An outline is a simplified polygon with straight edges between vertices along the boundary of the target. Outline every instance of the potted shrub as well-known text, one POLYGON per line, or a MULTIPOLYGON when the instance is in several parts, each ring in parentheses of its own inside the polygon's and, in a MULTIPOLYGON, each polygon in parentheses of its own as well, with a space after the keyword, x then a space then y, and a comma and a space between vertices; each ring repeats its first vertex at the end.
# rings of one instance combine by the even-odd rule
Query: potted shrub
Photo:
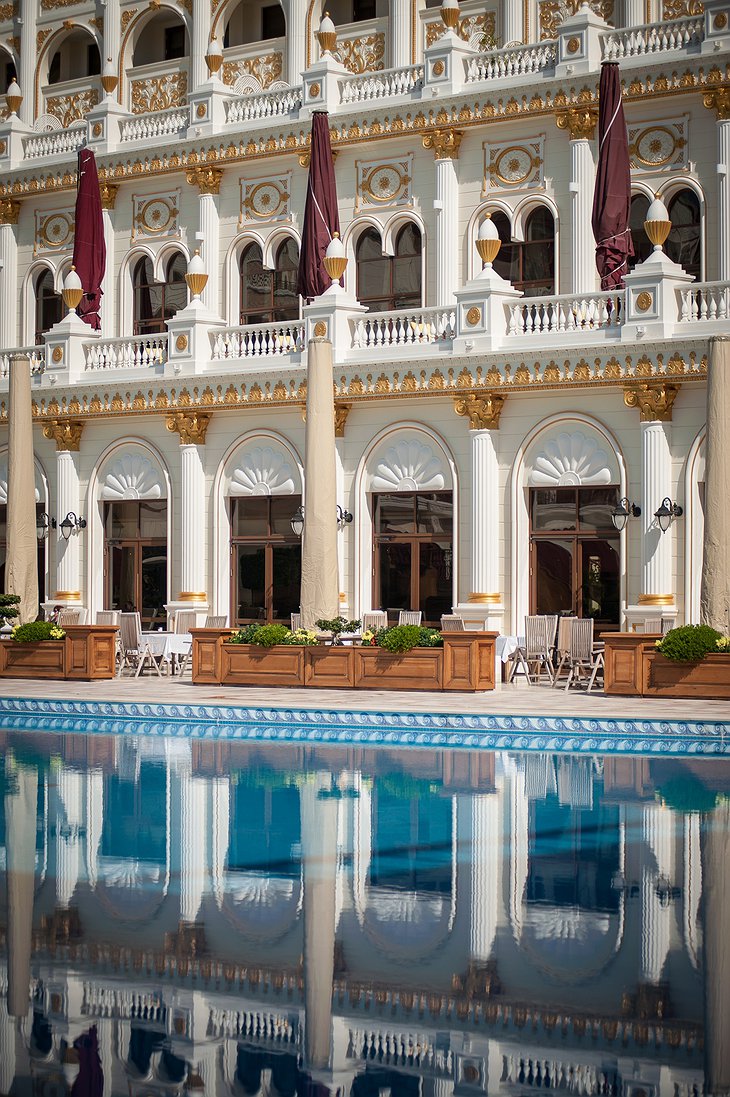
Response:
POLYGON ((354 666, 351 646, 345 646, 341 638, 343 633, 356 633, 361 623, 359 619, 349 620, 341 616, 331 619, 319 619, 315 622, 318 629, 333 635, 330 643, 307 649, 305 664, 305 681, 307 685, 323 688, 352 688, 354 684, 354 666))
POLYGON ((289 686, 304 686, 304 648, 318 643, 316 634, 305 629, 299 629, 294 633, 282 624, 252 624, 239 630, 223 642, 221 673, 222 684, 289 686))
POLYGON ((354 685, 361 688, 383 688, 431 690, 442 689, 443 636, 436 630, 414 625, 400 625, 381 630, 375 635, 373 643, 353 649, 354 657, 354 685))
POLYGON ((12 594, 0 594, 0 629, 4 630, 7 629, 9 621, 17 617, 19 613, 18 606, 20 602, 20 596, 12 594))
POLYGON ((644 649, 644 695, 684 697, 702 697, 708 699, 730 699, 730 639, 708 625, 685 625, 671 630, 655 644, 654 649, 644 649))
POLYGON ((360 627, 361 623, 361 619, 349 620, 340 615, 332 619, 318 619, 315 623, 316 627, 322 631, 332 634, 331 646, 338 646, 343 644, 341 637, 343 633, 356 633, 360 627))
POLYGON ((64 630, 50 621, 36 621, 14 626, 11 635, 12 643, 6 643, 1 646, 0 669, 6 676, 15 677, 64 678, 66 670, 66 647, 64 630))

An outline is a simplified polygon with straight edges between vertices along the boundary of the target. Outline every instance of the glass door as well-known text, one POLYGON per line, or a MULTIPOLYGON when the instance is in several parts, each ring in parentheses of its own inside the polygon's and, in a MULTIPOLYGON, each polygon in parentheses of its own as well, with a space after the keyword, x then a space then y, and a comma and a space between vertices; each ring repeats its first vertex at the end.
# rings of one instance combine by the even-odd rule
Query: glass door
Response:
POLYGON ((168 600, 167 573, 167 501, 134 501, 105 504, 104 522, 105 530, 105 608, 125 612, 140 612, 143 630, 164 628, 167 620, 166 604, 168 600))
POLYGON ((301 541, 291 530, 291 519, 301 504, 301 495, 290 495, 277 497, 246 497, 231 500, 231 622, 239 624, 274 621, 290 624, 290 614, 299 610, 301 575, 301 541))
POLYGON ((404 493, 376 494, 373 498, 374 525, 373 562, 373 606, 388 611, 390 625, 397 622, 399 610, 421 610, 424 624, 439 627, 442 613, 450 613, 452 604, 453 526, 453 504, 451 492, 427 493, 404 493))

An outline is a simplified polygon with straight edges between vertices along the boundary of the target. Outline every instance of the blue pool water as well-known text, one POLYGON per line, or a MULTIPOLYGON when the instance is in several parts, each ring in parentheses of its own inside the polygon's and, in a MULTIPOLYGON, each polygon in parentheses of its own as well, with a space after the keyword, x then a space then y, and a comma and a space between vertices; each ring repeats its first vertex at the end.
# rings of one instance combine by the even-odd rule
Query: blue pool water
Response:
MULTIPOLYGON (((153 726, 151 711, 95 713, 79 705, 31 730, 31 702, 17 703, 2 714, 0 785, 0 1093, 49 1097, 214 1097, 473 1097, 496 1093, 524 1097, 540 1089, 600 1097, 698 1097, 730 1088, 730 760, 678 750, 679 731, 663 753, 657 745, 669 730, 636 724, 629 753, 597 749, 607 733, 567 727, 451 727, 457 742, 396 745, 384 713, 360 729, 381 737, 343 745, 307 734, 317 720, 238 720, 233 735, 223 736, 219 721, 180 711, 153 726), (529 736, 528 749, 471 749, 468 736, 529 736), (539 736, 580 737, 578 751, 539 750, 539 736)), ((450 732, 434 718, 413 726, 398 729, 422 737, 450 732)), ((720 731, 707 727, 707 744, 722 742, 720 731)))

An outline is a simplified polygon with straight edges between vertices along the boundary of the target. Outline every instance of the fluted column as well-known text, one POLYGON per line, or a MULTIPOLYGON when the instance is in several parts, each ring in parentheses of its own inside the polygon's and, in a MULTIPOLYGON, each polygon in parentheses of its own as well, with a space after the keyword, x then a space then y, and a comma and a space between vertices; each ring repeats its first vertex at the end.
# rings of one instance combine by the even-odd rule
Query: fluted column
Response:
POLYGON ((571 195, 571 293, 591 293, 596 290, 597 274, 595 259, 595 244, 591 227, 592 204, 595 181, 595 168, 593 141, 597 119, 597 110, 588 108, 572 108, 557 114, 556 119, 559 128, 567 130, 570 136, 571 177, 569 187, 571 195))
MULTIPOLYGON (((348 547, 350 543, 352 524, 342 524, 338 531, 338 569, 340 594, 345 594, 345 599, 340 599, 339 612, 349 618, 352 613, 352 598, 354 591, 350 568, 348 547)), ((345 433, 347 420, 352 404, 335 401, 335 445, 336 467, 336 500, 348 510, 345 494, 345 433)))
POLYGON ((471 796, 471 833, 470 960, 485 961, 491 957, 498 923, 499 897, 501 893, 501 871, 503 840, 499 796, 495 793, 471 796))
POLYGON ((22 122, 32 125, 35 119, 35 78, 36 56, 36 41, 38 10, 38 0, 20 0, 20 14, 22 21, 22 26, 19 56, 20 68, 18 79, 24 98, 17 115, 22 122))
POLYGON ((35 766, 18 765, 9 757, 6 763, 6 782, 5 805, 7 863, 7 1012, 17 1018, 26 1017, 30 1000, 30 969, 33 915, 38 772, 35 766))
POLYGON ((180 875, 180 921, 189 924, 195 922, 200 911, 206 876, 206 853, 208 829, 206 825, 206 796, 207 784, 204 779, 194 777, 188 772, 182 772, 179 777, 180 787, 181 834, 180 875))
POLYGON ((663 534, 654 515, 664 498, 673 498, 671 451, 671 429, 672 409, 679 387, 670 384, 646 385, 626 390, 623 400, 627 406, 639 408, 641 420, 642 476, 641 514, 642 548, 641 591, 638 600, 639 606, 652 607, 673 606, 675 602, 672 571, 673 536, 671 528, 663 534))
POLYGON ((504 0, 502 7, 502 21, 503 33, 501 45, 505 46, 514 43, 525 43, 525 24, 524 17, 525 5, 514 0, 504 0))
POLYGON ((334 968, 338 800, 333 797, 318 798, 320 792, 328 792, 331 782, 329 773, 313 774, 300 792, 303 881, 304 959, 304 980, 306 1017, 305 1034, 305 1068, 309 1070, 325 1070, 330 1066, 332 1053, 332 992, 334 968))
POLYGON ((661 804, 654 802, 642 805, 642 862, 641 895, 642 924, 641 939, 641 981, 656 986, 661 980, 664 967, 669 952, 673 912, 667 896, 662 902, 662 887, 670 888, 673 881, 673 813, 661 804))
MULTIPOLYGON (((111 59, 116 67, 118 61, 120 48, 120 31, 121 27, 120 16, 120 0, 104 0, 103 50, 103 55, 101 59, 102 73, 107 59, 111 59)), ((109 254, 107 250, 107 264, 109 264, 109 254)), ((115 94, 119 93, 118 86, 115 94)))
POLYGON ((167 430, 178 433, 180 437, 181 475, 181 528, 178 542, 180 546, 180 580, 181 588, 177 601, 183 605, 194 606, 207 603, 206 583, 205 539, 200 533, 207 527, 206 508, 205 473, 203 459, 206 434, 211 416, 207 414, 176 412, 167 417, 167 430))
MULTIPOLYGON (((707 108, 716 111, 718 148, 717 159, 717 172, 718 186, 715 230, 712 235, 717 241, 717 272, 715 276, 720 280, 730 280, 730 92, 730 88, 717 88, 704 95, 703 102, 707 108)), ((705 277, 714 277, 709 274, 705 277)))
POLYGON ((55 532, 56 574, 54 601, 76 603, 81 601, 80 538, 86 534, 76 527, 66 539, 61 530, 61 524, 66 515, 70 513, 80 516, 79 469, 79 451, 83 425, 80 421, 58 419, 43 426, 44 437, 56 442, 56 502, 55 513, 57 528, 55 532))
MULTIPOLYGON (((104 237, 106 249, 106 264, 101 286, 102 292, 101 315, 102 335, 106 338, 114 338, 116 333, 115 284, 115 237, 112 213, 114 209, 119 187, 105 181, 100 184, 100 191, 102 207, 104 237)), ((106 19, 109 20, 109 9, 107 8, 106 19)))
POLYGON ((284 74, 284 78, 290 85, 295 86, 301 83, 302 73, 307 66, 306 48, 307 30, 307 5, 298 0, 281 0, 285 15, 286 29, 286 68, 284 74))
POLYGON ((702 841, 702 859, 704 927, 705 1045, 705 1072, 706 1092, 717 1097, 730 1094, 730 1041, 727 1037, 727 1019, 730 1014, 730 950, 727 943, 730 938, 730 836, 730 803, 726 800, 703 816, 702 841))
POLYGON ((210 39, 211 29, 211 5, 208 0, 193 0, 192 21, 191 64, 191 76, 192 92, 197 91, 200 86, 208 80, 208 71, 205 59, 210 39))
POLYGON ((79 880, 81 864, 81 835, 82 829, 83 781, 81 773, 62 764, 57 774, 56 786, 58 808, 56 822, 56 906, 62 909, 67 909, 71 902, 79 880))
POLYGON ((199 211, 198 220, 201 257, 208 275, 208 281, 201 294, 201 300, 205 307, 217 315, 220 315, 220 275, 219 244, 220 222, 218 200, 223 172, 221 168, 199 167, 187 173, 188 183, 197 187, 199 192, 199 211))
POLYGON ((0 311, 0 349, 19 346, 18 331, 17 257, 18 253, 17 227, 20 210, 20 203, 11 199, 5 199, 0 202, 0 284, 5 305, 0 311))
POLYGON ((459 214, 459 192, 456 166, 462 137, 462 131, 449 129, 433 131, 423 137, 423 147, 433 149, 436 163, 436 197, 434 203, 436 218, 436 245, 434 261, 436 280, 435 294, 437 306, 454 306, 454 294, 460 283, 459 214))
POLYGON ((415 42, 412 42, 411 27, 411 13, 412 7, 411 0, 389 0, 390 55, 386 60, 386 68, 397 68, 409 66, 414 63, 414 56, 415 42))
POLYGON ((647 22, 651 22, 651 18, 647 19, 647 7, 646 0, 624 0, 624 14, 623 25, 626 27, 634 27, 643 25, 647 22))

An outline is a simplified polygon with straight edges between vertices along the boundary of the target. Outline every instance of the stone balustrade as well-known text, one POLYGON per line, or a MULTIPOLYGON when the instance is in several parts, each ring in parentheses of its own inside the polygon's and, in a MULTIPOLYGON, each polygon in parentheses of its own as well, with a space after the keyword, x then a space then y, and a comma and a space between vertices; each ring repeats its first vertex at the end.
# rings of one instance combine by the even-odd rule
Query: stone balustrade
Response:
POLYGON ((34 160, 55 157, 65 157, 76 153, 86 141, 87 127, 84 120, 77 120, 70 127, 30 134, 23 138, 23 152, 25 160, 34 160))
POLYGON ((285 322, 231 327, 211 333, 212 353, 211 360, 256 358, 288 355, 302 351, 305 345, 304 338, 304 323, 300 321, 285 322))
POLYGON ((562 295, 528 298, 524 298, 510 307, 509 336, 532 335, 548 333, 590 332, 608 328, 615 330, 620 325, 623 302, 623 293, 602 292, 588 295, 562 295))
POLYGON ((120 124, 120 142, 125 143, 180 136, 184 134, 189 124, 190 109, 188 105, 184 104, 159 111, 134 115, 120 124))
POLYGON ((704 18, 700 15, 683 19, 646 24, 639 27, 615 30, 602 35, 602 52, 603 60, 612 61, 621 61, 674 51, 698 48, 704 35, 704 18))
POLYGON ((29 357, 32 375, 40 375, 44 372, 45 362, 45 348, 40 346, 27 346, 25 347, 11 348, 0 351, 0 379, 7 380, 9 372, 10 363, 16 358, 29 357))
POLYGON ((340 91, 340 100, 343 105, 361 103, 409 95, 423 87, 424 69, 423 65, 413 65, 407 67, 366 73, 361 75, 343 78, 339 81, 340 91))
POLYGON ((730 314, 730 282, 726 281, 694 283, 688 288, 680 291, 680 323, 688 323, 722 321, 726 322, 730 314))
POLYGON ((225 102, 226 122, 231 125, 277 117, 296 117, 302 102, 302 85, 298 86, 234 97, 225 102))
POLYGON ((453 338, 455 334, 455 312, 451 309, 415 309, 380 313, 368 313, 354 323, 353 349, 417 346, 444 342, 453 338))
POLYGON ((556 44, 552 40, 532 45, 496 50, 480 54, 468 60, 466 70, 466 83, 474 83, 507 78, 518 78, 543 73, 554 68, 556 57, 556 44))
POLYGON ((112 340, 102 340, 86 343, 84 347, 85 359, 85 370, 90 371, 149 368, 163 365, 168 355, 168 334, 160 334, 112 340))

